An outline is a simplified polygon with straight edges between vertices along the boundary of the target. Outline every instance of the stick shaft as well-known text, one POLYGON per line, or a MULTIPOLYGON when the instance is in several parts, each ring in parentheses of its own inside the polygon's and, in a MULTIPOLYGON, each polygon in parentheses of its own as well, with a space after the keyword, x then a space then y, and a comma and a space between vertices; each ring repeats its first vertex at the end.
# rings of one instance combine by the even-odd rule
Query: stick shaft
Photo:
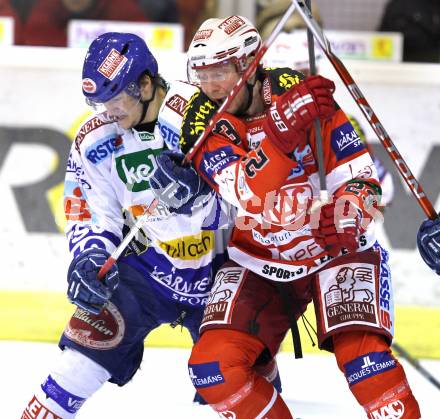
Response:
POLYGON ((98 278, 103 279, 107 273, 116 262, 122 253, 134 237, 142 227, 144 223, 148 220, 148 217, 152 215, 158 203, 158 202, 155 198, 141 217, 139 217, 128 233, 117 247, 112 253, 101 268, 98 273, 98 278))
POLYGON ((394 342, 392 346, 400 356, 408 362, 412 366, 423 376, 429 381, 438 389, 440 390, 440 381, 435 378, 429 371, 420 364, 419 360, 413 357, 400 345, 394 342))
MULTIPOLYGON (((321 129, 320 122, 319 118, 316 118, 313 123, 315 131, 316 145, 317 158, 319 179, 320 183, 320 201, 325 198, 325 202, 322 202, 322 204, 328 202, 328 195, 326 178, 325 167, 325 163, 323 147, 323 142, 321 129)), ((315 55, 314 40, 312 31, 308 27, 307 32, 307 42, 308 46, 309 62, 310 74, 313 75, 317 74, 315 55)), ((311 11, 311 0, 306 0, 306 3, 311 11)))
POLYGON ((399 152, 363 94, 340 59, 332 52, 330 45, 322 30, 313 18, 303 0, 291 0, 296 7, 299 13, 321 47, 362 112, 376 134, 379 140, 384 147, 394 164, 423 210, 428 217, 432 219, 436 218, 437 214, 419 182, 414 176, 403 158, 399 152))

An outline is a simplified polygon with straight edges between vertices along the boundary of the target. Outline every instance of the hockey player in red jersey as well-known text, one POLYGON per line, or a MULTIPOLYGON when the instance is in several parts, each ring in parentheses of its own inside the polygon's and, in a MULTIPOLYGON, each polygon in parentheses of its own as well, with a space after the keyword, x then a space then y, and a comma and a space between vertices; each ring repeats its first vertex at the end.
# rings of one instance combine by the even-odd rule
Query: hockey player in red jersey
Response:
MULTIPOLYGON (((230 259, 217 273, 201 326, 201 338, 194 346, 189 363, 190 377, 196 389, 222 417, 242 419, 257 418, 292 418, 288 407, 270 383, 255 374, 251 367, 262 353, 276 354, 289 328, 295 331, 295 320, 301 316, 310 302, 314 302, 319 347, 333 353, 352 393, 371 419, 390 418, 418 419, 421 414, 402 367, 390 350, 394 327, 393 298, 387 251, 377 243, 374 232, 374 217, 378 211, 381 190, 375 166, 355 130, 333 99, 334 83, 318 75, 304 79, 302 74, 289 68, 269 69, 258 68, 250 77, 195 155, 193 162, 197 170, 220 195, 238 208, 238 217, 228 248, 230 259), (317 141, 312 122, 319 117, 323 140, 325 177, 331 200, 312 212, 312 204, 320 189, 316 151, 317 141)), ((210 19, 204 22, 195 35, 188 51, 189 74, 201 87, 188 104, 181 131, 182 150, 187 152, 252 60, 261 43, 260 35, 245 17, 231 16, 223 19, 210 19)), ((299 356, 298 337, 294 339, 299 356)))

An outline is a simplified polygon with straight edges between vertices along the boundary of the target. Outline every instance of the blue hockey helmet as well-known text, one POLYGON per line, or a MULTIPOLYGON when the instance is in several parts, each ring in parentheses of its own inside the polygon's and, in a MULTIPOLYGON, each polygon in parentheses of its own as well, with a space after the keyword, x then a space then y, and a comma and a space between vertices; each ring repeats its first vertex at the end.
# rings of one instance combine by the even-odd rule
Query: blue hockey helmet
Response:
POLYGON ((139 88, 139 81, 141 76, 146 73, 154 78, 158 73, 158 64, 143 39, 134 34, 128 33, 108 32, 97 37, 90 45, 84 61, 82 77, 82 89, 88 103, 102 104, 110 100, 123 91, 135 97, 140 97, 139 88))

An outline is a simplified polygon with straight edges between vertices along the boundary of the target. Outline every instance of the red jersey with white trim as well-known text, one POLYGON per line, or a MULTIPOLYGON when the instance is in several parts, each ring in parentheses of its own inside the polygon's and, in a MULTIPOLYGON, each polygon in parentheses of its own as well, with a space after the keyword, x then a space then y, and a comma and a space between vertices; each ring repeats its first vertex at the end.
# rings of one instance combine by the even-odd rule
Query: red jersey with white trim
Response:
MULTIPOLYGON (((279 281, 291 281, 316 271, 331 259, 315 241, 311 233, 311 224, 319 222, 317 216, 308 215, 313 199, 319 196, 320 187, 316 154, 316 140, 313 128, 308 133, 308 142, 305 146, 296 148, 290 155, 286 155, 277 148, 266 135, 263 129, 263 122, 267 115, 263 113, 250 117, 239 117, 225 113, 194 157, 195 167, 222 197, 238 208, 238 215, 228 249, 231 259, 262 276, 279 281)), ((342 110, 338 109, 332 118, 321 121, 327 187, 330 195, 349 182, 357 179, 379 186, 378 176, 373 161, 353 127, 342 110)), ((214 112, 216 108, 202 92, 197 92, 188 105, 181 133, 182 150, 186 152, 214 112)), ((259 75, 262 87, 261 95, 267 109, 275 98, 301 80, 302 74, 290 69, 265 69, 259 75)), ((372 246, 376 240, 374 234, 374 220, 366 228, 359 240, 360 245, 359 252, 372 246)))

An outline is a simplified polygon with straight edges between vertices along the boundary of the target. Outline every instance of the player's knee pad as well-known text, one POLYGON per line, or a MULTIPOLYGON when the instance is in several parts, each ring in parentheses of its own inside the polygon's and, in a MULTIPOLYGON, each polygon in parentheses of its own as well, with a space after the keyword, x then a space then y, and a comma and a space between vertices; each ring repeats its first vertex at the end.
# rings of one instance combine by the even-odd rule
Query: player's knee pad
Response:
POLYGON ((417 402, 412 394, 402 366, 392 354, 389 346, 382 335, 362 331, 341 333, 333 337, 335 355, 340 369, 344 373, 351 391, 357 400, 365 409, 369 418, 375 419, 390 418, 418 419, 420 414, 417 402))
POLYGON ((193 348, 189 362, 189 371, 192 382, 196 389, 208 403, 213 404, 218 403, 241 389, 246 384, 253 380, 255 373, 251 368, 264 347, 263 343, 253 336, 242 332, 231 330, 214 329, 204 332, 193 348))
POLYGON ((102 367, 82 354, 70 348, 66 348, 62 353, 57 363, 51 370, 47 378, 36 392, 23 413, 23 418, 48 417, 67 419, 73 418, 86 400, 110 378, 110 374, 102 367))

